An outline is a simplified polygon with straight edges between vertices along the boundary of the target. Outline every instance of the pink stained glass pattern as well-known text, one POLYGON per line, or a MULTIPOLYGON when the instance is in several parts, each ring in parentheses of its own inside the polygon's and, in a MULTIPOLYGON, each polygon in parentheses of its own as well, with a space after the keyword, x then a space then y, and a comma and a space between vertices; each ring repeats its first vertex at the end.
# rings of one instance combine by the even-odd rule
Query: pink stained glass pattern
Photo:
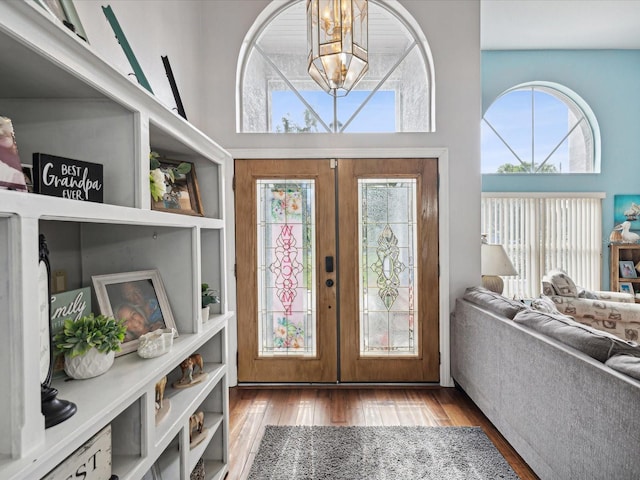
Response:
POLYGON ((270 271, 276 276, 275 285, 277 289, 277 296, 283 307, 285 315, 291 315, 293 302, 297 294, 298 281, 297 276, 303 270, 303 266, 297 261, 298 251, 296 239, 292 232, 293 227, 284 223, 281 227, 280 234, 276 240, 276 247, 275 252, 276 260, 269 267, 270 271))

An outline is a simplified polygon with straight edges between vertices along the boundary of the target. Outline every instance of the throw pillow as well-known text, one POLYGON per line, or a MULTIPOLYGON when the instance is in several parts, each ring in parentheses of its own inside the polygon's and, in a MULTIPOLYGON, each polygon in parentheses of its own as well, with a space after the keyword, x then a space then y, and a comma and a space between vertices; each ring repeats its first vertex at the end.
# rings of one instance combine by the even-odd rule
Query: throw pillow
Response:
POLYGON ((552 299, 547 296, 542 295, 538 298, 534 299, 531 304, 532 308, 539 311, 547 313, 559 313, 557 308, 555 304, 552 299))
POLYGON ((522 310, 527 309, 527 306, 521 302, 510 299, 483 287, 471 287, 467 288, 463 297, 466 300, 477 305, 485 308, 497 314, 508 318, 513 319, 516 314, 522 310))
POLYGON ((640 345, 634 342, 625 341, 607 332, 601 331, 577 322, 571 317, 558 313, 546 313, 533 310, 526 310, 518 313, 514 318, 514 322, 521 324, 572 347, 601 362, 605 362, 612 356, 618 354, 628 354, 640 356, 640 345))
POLYGON ((634 378, 640 380, 640 357, 629 355, 614 355, 604 363, 611 368, 634 378))
POLYGON ((550 282, 553 286, 558 295, 564 296, 577 297, 578 295, 578 290, 572 279, 562 270, 551 270, 545 276, 544 280, 550 282))

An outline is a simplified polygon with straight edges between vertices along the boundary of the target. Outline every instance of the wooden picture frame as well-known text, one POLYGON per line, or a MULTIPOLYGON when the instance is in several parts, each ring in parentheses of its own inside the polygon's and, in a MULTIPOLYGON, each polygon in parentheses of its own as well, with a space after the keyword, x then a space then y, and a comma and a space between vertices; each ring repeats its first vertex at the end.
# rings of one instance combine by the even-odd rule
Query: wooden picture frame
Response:
POLYGON ((637 278, 637 274, 635 268, 634 262, 629 260, 627 261, 619 261, 620 277, 625 278, 637 278))
POLYGON ((140 335, 159 329, 176 328, 166 293, 158 269, 141 271, 92 276, 93 283, 101 314, 124 319, 127 327, 127 332, 120 352, 116 352, 116 356, 132 352, 138 349, 140 335))
POLYGON ((630 282, 620 282, 619 285, 619 292, 624 293, 628 293, 634 295, 634 291, 633 284, 630 282))
POLYGON ((167 191, 158 201, 151 198, 151 208, 155 210, 167 212, 198 216, 204 216, 194 163, 189 162, 185 162, 164 158, 157 158, 161 165, 158 169, 164 173, 165 186, 167 191), (182 163, 186 163, 192 166, 190 170, 187 174, 181 174, 175 173, 175 169, 182 163), (174 170, 174 180, 173 182, 168 170, 174 170))

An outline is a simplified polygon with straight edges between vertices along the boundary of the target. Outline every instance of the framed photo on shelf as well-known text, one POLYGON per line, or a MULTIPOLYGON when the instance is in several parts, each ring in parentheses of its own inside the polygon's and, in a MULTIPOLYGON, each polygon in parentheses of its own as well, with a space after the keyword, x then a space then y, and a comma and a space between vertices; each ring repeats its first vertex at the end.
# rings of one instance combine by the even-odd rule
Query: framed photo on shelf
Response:
POLYGON ((158 269, 151 270, 92 276, 93 283, 101 314, 124 320, 127 330, 120 352, 115 352, 117 356, 137 350, 140 335, 159 329, 176 328, 166 293, 158 269))
POLYGON ((637 274, 635 268, 634 261, 619 261, 620 276, 623 278, 637 278, 637 274))
POLYGON ((635 294, 634 293, 633 284, 630 282, 620 282, 619 285, 619 291, 623 293, 635 294))
POLYGON ((154 210, 198 216, 204 216, 194 164, 189 162, 184 162, 162 158, 158 158, 159 164, 158 168, 151 170, 151 175, 156 186, 152 188, 151 208, 154 210), (188 168, 189 172, 181 173, 185 170, 184 166, 188 168))

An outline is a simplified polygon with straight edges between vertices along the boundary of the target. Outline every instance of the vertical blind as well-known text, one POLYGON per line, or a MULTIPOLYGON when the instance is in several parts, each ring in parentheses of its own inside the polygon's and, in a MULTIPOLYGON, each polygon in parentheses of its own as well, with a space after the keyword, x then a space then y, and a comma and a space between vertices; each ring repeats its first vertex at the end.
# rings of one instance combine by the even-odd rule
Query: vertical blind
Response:
POLYGON ((481 205, 481 227, 489 242, 502 244, 519 274, 503 278, 505 284, 504 295, 517 298, 534 298, 539 296, 541 291, 541 279, 544 273, 552 269, 565 270, 578 286, 591 290, 599 290, 601 286, 602 227, 601 218, 603 193, 493 193, 483 193, 481 205))

